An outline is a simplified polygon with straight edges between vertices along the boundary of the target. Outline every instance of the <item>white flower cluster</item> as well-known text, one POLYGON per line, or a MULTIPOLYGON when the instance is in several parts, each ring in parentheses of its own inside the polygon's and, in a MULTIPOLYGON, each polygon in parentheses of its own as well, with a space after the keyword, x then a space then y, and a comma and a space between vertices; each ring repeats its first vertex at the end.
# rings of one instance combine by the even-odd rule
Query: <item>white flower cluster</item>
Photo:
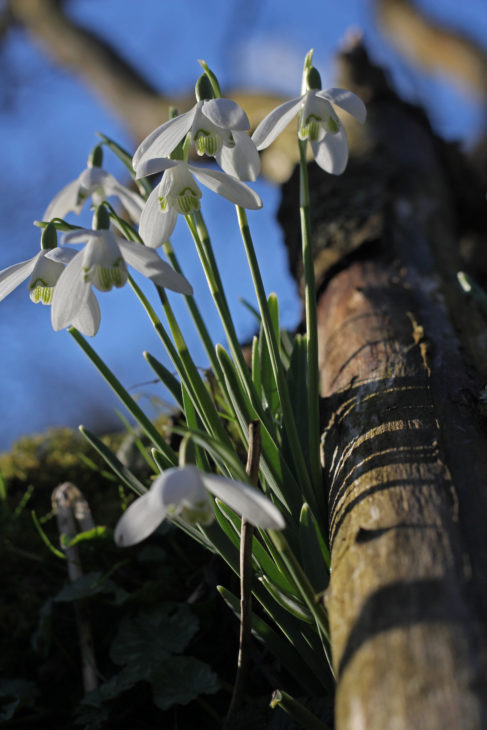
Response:
POLYGON ((127 240, 111 228, 95 230, 76 229, 64 234, 62 244, 86 244, 80 253, 66 246, 43 248, 32 258, 0 271, 0 301, 27 279, 32 301, 51 305, 52 328, 58 330, 71 325, 90 337, 97 332, 100 324, 100 309, 92 288, 105 291, 125 285, 128 264, 160 286, 187 295, 192 294, 192 287, 184 277, 175 271, 153 250, 170 238, 180 214, 187 216, 199 210, 202 194, 198 182, 239 206, 258 210, 262 205, 260 198, 244 181, 254 181, 261 171, 258 150, 265 149, 297 114, 300 140, 309 140, 317 164, 331 174, 340 174, 346 168, 348 147, 344 128, 332 105, 341 107, 363 124, 366 112, 362 101, 351 92, 341 89, 320 90, 319 74, 313 68, 305 92, 275 109, 260 123, 251 138, 248 133, 250 126, 247 116, 237 103, 225 98, 213 98, 209 77, 203 73, 202 95, 197 91, 198 101, 192 109, 164 123, 144 139, 134 154, 132 163, 137 178, 164 173, 146 201, 139 194, 126 188, 92 158, 84 172, 56 195, 44 213, 44 221, 62 218, 70 212, 78 213, 89 198, 96 207, 112 196, 117 197, 138 229, 138 234, 145 245, 127 240), (213 156, 223 171, 187 164, 187 153, 191 147, 200 155, 213 156))
MULTIPOLYGON (((101 147, 95 148, 86 169, 56 195, 44 213, 44 221, 49 223, 43 235, 40 251, 32 258, 0 271, 0 301, 27 279, 31 300, 51 305, 51 320, 55 331, 72 325, 90 337, 97 332, 100 324, 100 309, 93 289, 103 292, 125 285, 128 277, 127 266, 131 266, 161 287, 187 295, 192 295, 192 287, 184 277, 169 266, 155 250, 170 238, 179 215, 189 216, 199 211, 202 194, 198 182, 242 208, 259 209, 262 205, 260 198, 244 181, 255 181, 261 171, 258 151, 267 147, 294 117, 298 115, 298 135, 301 141, 309 140, 316 163, 329 173, 340 174, 346 168, 348 147, 344 128, 332 105, 339 106, 363 124, 366 109, 358 97, 343 89, 322 90, 318 72, 311 65, 311 52, 307 58, 304 94, 279 106, 260 123, 251 137, 248 132, 250 125, 245 112, 232 100, 219 98, 207 68, 196 87, 197 102, 191 110, 164 123, 143 140, 133 156, 132 165, 137 179, 160 173, 162 177, 145 201, 141 195, 126 188, 101 167, 101 147), (57 245, 56 226, 70 211, 78 214, 89 198, 96 207, 94 229, 73 228, 63 235, 62 247, 57 245), (124 238, 119 231, 128 229, 121 225, 112 229, 105 202, 111 196, 117 197, 134 223, 133 233, 142 243, 124 238), (188 153, 191 148, 199 155, 214 157, 222 171, 187 164, 188 153), (71 244, 85 244, 81 251, 70 248, 71 244)), ((167 470, 155 480, 150 490, 131 504, 116 526, 115 539, 119 545, 132 545, 148 537, 167 517, 208 526, 215 516, 212 495, 259 528, 281 530, 286 525, 279 509, 259 491, 241 482, 200 472, 194 466, 167 470)))

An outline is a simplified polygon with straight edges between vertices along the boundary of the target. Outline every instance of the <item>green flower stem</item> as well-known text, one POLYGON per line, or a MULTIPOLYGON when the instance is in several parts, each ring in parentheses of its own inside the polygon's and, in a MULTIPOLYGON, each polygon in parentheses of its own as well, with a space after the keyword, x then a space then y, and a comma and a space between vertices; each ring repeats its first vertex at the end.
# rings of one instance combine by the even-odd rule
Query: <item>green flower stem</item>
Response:
POLYGON ((324 723, 320 720, 308 709, 284 691, 280 690, 275 690, 272 695, 270 706, 274 709, 279 707, 290 715, 300 726, 309 730, 330 730, 329 726, 324 723))
POLYGON ((243 356, 226 298, 216 261, 213 252, 208 232, 201 213, 197 211, 194 215, 194 219, 190 216, 186 216, 186 220, 196 246, 198 254, 206 276, 209 288, 214 300, 224 328, 230 350, 241 381, 253 406, 262 421, 266 421, 263 413, 261 404, 258 399, 251 378, 251 374, 243 356))
POLYGON ((299 480, 303 487, 305 499, 316 506, 317 499, 313 491, 300 443, 289 393, 285 376, 280 358, 278 345, 272 324, 264 287, 248 223, 246 212, 242 207, 236 206, 238 219, 242 237, 248 260, 261 315, 264 332, 267 342, 275 381, 276 381, 291 451, 299 480))
POLYGON ((318 500, 323 508, 323 495, 322 478, 319 451, 320 428, 319 423, 319 379, 316 293, 311 235, 309 189, 308 173, 306 158, 307 141, 298 140, 300 155, 300 214, 305 293, 307 368, 307 390, 309 429, 309 452, 311 476, 318 500))
MULTIPOLYGON (((324 638, 329 645, 329 633, 328 618, 325 609, 317 602, 315 593, 307 577, 289 546, 283 534, 274 530, 267 531, 278 550, 300 594, 302 599, 315 620, 318 630, 324 638)), ((326 651, 327 658, 331 669, 331 664, 328 651, 326 651)))
POLYGON ((156 448, 163 454, 167 461, 172 466, 177 466, 177 456, 169 446, 154 425, 137 404, 132 397, 112 372, 76 328, 71 327, 67 330, 95 366, 125 406, 141 427, 156 448))
MULTIPOLYGON (((157 287, 160 300, 165 312, 179 354, 184 368, 185 376, 184 381, 189 392, 194 391, 200 404, 198 410, 199 414, 203 421, 207 423, 209 432, 220 439, 223 443, 230 444, 229 440, 210 395, 193 361, 183 335, 180 329, 164 289, 160 287, 157 287), (188 387, 190 383, 192 388, 188 387)), ((223 384, 223 376, 221 381, 223 384)))
MULTIPOLYGON (((201 340, 213 371, 218 381, 223 384, 223 376, 211 337, 209 333, 196 303, 192 295, 185 295, 184 297, 189 311, 201 340)), ((183 273, 173 249, 171 243, 168 241, 163 244, 163 248, 173 268, 179 273, 183 273)))
POLYGON ((156 287, 165 310, 170 319, 170 325, 176 344, 176 348, 150 303, 136 282, 129 275, 129 283, 141 302, 155 329, 164 345, 202 420, 206 425, 210 433, 216 435, 226 443, 228 439, 209 394, 192 359, 168 301, 164 289, 156 287))

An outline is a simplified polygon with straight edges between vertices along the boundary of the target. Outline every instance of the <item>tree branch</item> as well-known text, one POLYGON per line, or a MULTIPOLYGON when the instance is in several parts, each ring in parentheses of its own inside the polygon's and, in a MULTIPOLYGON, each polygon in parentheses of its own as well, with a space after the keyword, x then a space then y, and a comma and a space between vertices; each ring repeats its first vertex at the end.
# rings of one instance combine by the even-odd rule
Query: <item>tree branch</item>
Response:
MULTIPOLYGON (((113 110, 125 124, 137 143, 156 127, 168 119, 169 106, 174 106, 181 112, 190 108, 194 103, 194 96, 192 92, 170 99, 136 70, 107 42, 93 32, 82 27, 69 18, 57 0, 9 0, 9 10, 13 19, 25 29, 32 39, 55 63, 73 73, 95 92, 99 99, 113 110)), ((276 181, 282 181, 288 178, 298 157, 295 135, 288 133, 281 136, 275 144, 263 155, 262 166, 264 174, 276 181)), ((284 101, 281 97, 265 93, 260 94, 236 89, 227 93, 244 108, 248 115, 253 129, 275 106, 284 101)))
MULTIPOLYGON (((352 154, 348 169, 339 179, 327 176, 315 165, 309 166, 316 268, 321 288, 318 305, 321 380, 324 408, 323 460, 328 487, 331 551, 331 579, 327 597, 334 667, 337 677, 336 730, 354 727, 407 730, 426 727, 430 730, 482 730, 487 716, 487 541, 485 532, 487 455, 485 427, 475 405, 485 367, 486 352, 478 349, 478 336, 486 324, 456 285, 462 227, 455 187, 450 184, 444 162, 444 145, 433 134, 424 113, 396 98, 380 69, 372 67, 362 47, 356 46, 341 57, 342 84, 368 100, 368 124, 351 134, 352 154)), ((300 228, 287 215, 286 230, 292 253, 298 246, 292 234, 300 228)), ((297 175, 285 193, 284 204, 297 194, 297 175)), ((462 182, 479 196, 468 176, 462 182)))
POLYGON ((424 71, 433 72, 440 72, 450 77, 456 78, 458 82, 466 84, 483 97, 487 97, 487 53, 479 44, 464 34, 456 32, 437 22, 431 20, 408 0, 376 0, 376 10, 382 29, 402 54, 424 71))

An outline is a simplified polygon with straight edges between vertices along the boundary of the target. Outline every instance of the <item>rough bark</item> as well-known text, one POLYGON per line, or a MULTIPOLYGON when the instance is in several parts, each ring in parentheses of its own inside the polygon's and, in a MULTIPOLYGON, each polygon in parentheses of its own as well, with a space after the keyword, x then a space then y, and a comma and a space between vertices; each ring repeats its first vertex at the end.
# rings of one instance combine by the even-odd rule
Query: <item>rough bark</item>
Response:
MULTIPOLYGON (((323 404, 323 456, 328 490, 332 569, 327 605, 329 612, 334 666, 337 678, 336 729, 413 730, 471 730, 487 727, 487 487, 487 430, 475 406, 481 382, 474 374, 485 367, 485 349, 478 346, 486 327, 474 305, 463 297, 456 283, 460 243, 466 223, 477 229, 483 219, 479 204, 484 192, 472 175, 467 181, 473 202, 458 196, 459 185, 449 178, 449 170, 466 175, 466 160, 460 169, 450 161, 458 154, 435 138, 422 112, 396 99, 381 72, 370 65, 362 48, 356 47, 342 58, 343 84, 368 100, 369 118, 365 129, 351 128, 352 160, 346 173, 338 179, 323 175, 316 166, 311 166, 316 270, 321 289, 319 300, 320 363, 323 404)), ((296 191, 292 184, 285 193, 281 216, 288 232, 297 227, 285 214, 296 191)), ((298 242, 288 235, 292 262, 298 242)))

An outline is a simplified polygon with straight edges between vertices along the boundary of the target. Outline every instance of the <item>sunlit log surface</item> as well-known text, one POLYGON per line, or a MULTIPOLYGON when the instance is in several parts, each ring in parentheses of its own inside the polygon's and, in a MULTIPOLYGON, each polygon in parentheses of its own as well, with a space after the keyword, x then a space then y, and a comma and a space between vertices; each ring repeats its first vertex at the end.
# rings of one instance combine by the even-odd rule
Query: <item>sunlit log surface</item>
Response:
MULTIPOLYGON (((334 665, 337 678, 336 730, 471 730, 487 727, 487 529, 487 443, 485 425, 476 405, 482 380, 475 373, 485 371, 485 353, 477 345, 485 326, 474 304, 462 295, 456 282, 464 205, 457 195, 460 181, 451 179, 449 169, 464 176, 469 163, 452 167, 448 149, 434 136, 422 112, 397 100, 379 69, 371 67, 362 48, 356 46, 341 57, 343 85, 354 90, 368 102, 369 116, 366 128, 351 127, 352 159, 346 174, 335 179, 311 165, 313 219, 316 271, 320 285, 319 308, 320 365, 323 401, 323 455, 329 504, 332 574, 326 602, 329 611, 334 665)), ((285 188, 281 216, 294 269, 299 278, 297 224, 288 213, 297 194, 295 179, 285 188)), ((473 198, 482 194, 473 177, 462 181, 473 198)))

